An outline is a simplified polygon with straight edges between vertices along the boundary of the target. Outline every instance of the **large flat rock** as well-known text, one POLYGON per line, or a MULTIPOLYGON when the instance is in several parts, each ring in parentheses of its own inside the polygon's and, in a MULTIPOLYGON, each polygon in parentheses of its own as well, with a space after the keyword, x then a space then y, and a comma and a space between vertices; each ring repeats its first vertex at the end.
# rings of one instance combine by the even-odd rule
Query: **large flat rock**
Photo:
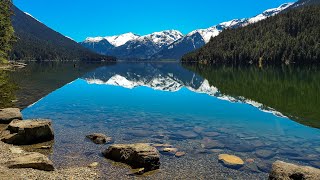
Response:
POLYGON ((10 132, 1 139, 2 141, 10 144, 21 145, 26 145, 39 143, 49 141, 54 139, 54 133, 51 125, 51 121, 49 120, 42 120, 38 119, 36 120, 31 120, 13 121, 10 123, 7 129, 10 132))
POLYGON ((147 171, 156 170, 154 169, 159 169, 160 165, 160 155, 157 149, 156 148, 144 143, 139 143, 135 144, 116 144, 109 146, 109 148, 104 151, 103 154, 106 158, 119 162, 122 162, 127 164, 133 167, 134 168, 144 168, 146 172, 147 171))
POLYGON ((13 120, 17 119, 18 120, 22 120, 22 115, 19 109, 17 108, 7 108, 5 109, 0 109, 0 124, 8 124, 13 120))
POLYGON ((272 180, 313 180, 320 179, 320 169, 315 168, 307 166, 300 166, 280 161, 276 161, 272 166, 272 169, 269 175, 269 179, 272 180))
POLYGON ((46 156, 39 153, 31 152, 33 153, 26 153, 14 158, 8 162, 6 164, 8 168, 30 168, 47 171, 53 171, 54 169, 52 161, 49 160, 46 156))

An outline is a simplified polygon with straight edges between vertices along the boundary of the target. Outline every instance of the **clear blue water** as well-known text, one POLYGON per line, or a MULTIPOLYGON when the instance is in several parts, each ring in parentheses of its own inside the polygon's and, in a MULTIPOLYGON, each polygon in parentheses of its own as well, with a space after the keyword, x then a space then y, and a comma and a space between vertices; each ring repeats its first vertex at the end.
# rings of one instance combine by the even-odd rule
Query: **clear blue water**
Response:
POLYGON ((286 117, 282 117, 258 108, 243 102, 233 102, 221 97, 213 85, 208 85, 207 81, 196 74, 183 68, 178 64, 132 64, 120 63, 116 65, 103 67, 95 70, 51 93, 33 105, 23 110, 24 118, 48 118, 52 120, 55 132, 54 152, 50 155, 57 167, 84 165, 96 161, 103 163, 103 169, 105 177, 114 176, 128 171, 128 167, 113 166, 111 162, 105 160, 100 153, 109 145, 96 145, 85 139, 85 135, 95 132, 104 133, 114 138, 115 143, 134 143, 138 142, 155 143, 168 143, 187 153, 185 157, 179 158, 165 154, 161 154, 161 170, 146 177, 149 178, 177 178, 206 179, 210 178, 223 179, 229 178, 240 179, 248 177, 252 179, 265 179, 272 163, 277 159, 304 165, 319 166, 320 156, 320 131, 297 123, 286 117), (240 169, 233 169, 226 167, 219 163, 217 158, 220 153, 225 153, 237 155, 245 161, 249 159, 254 159, 253 163, 246 162, 245 166, 240 169), (268 157, 260 156, 261 150, 265 150, 269 153, 268 157))

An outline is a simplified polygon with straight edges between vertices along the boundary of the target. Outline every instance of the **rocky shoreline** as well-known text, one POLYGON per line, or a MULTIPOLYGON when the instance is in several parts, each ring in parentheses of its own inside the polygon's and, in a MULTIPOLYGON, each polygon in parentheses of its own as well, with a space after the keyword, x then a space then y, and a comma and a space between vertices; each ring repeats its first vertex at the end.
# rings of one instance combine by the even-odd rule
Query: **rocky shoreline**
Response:
MULTIPOLYGON (((101 165, 97 162, 93 162, 86 167, 73 167, 56 169, 52 161, 44 154, 39 153, 29 149, 24 149, 22 145, 30 145, 38 143, 49 143, 49 145, 43 145, 36 148, 43 149, 51 149, 54 138, 54 133, 50 120, 41 119, 31 120, 24 120, 19 109, 11 108, 0 109, 0 163, 0 179, 92 179, 103 179, 101 172, 97 167, 101 165)), ((161 156, 170 156, 178 158, 188 155, 186 153, 169 144, 154 144, 146 143, 124 144, 114 144, 114 139, 98 132, 85 136, 96 144, 111 144, 102 152, 96 152, 111 160, 127 164, 133 168, 131 175, 141 175, 147 172, 160 169, 161 163, 161 156)), ((289 179, 317 179, 320 174, 320 170, 312 167, 294 165, 280 161, 275 161, 269 174, 269 179, 276 180, 289 179)), ((250 159, 242 160, 241 158, 231 154, 220 154, 217 158, 222 165, 228 168, 241 170, 241 168, 252 163, 255 159, 250 159)), ((269 157, 270 153, 262 151, 257 153, 262 157, 269 157)))

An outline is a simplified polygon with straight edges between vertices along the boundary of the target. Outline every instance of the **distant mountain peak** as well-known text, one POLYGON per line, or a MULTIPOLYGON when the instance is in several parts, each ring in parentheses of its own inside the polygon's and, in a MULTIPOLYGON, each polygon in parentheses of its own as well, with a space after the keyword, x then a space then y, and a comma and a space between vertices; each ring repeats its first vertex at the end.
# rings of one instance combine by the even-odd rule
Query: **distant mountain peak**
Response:
POLYGON ((103 40, 106 40, 115 47, 118 47, 123 45, 129 41, 139 38, 140 36, 130 32, 124 34, 111 36, 101 37, 102 36, 94 37, 89 37, 85 39, 84 43, 97 43, 103 40))
POLYGON ((109 42, 110 43, 116 47, 117 47, 121 46, 125 44, 129 41, 134 40, 140 37, 140 36, 130 32, 129 33, 121 34, 122 35, 109 36, 105 37, 109 42))
POLYGON ((143 41, 147 39, 151 41, 158 46, 161 47, 165 45, 168 45, 179 39, 183 37, 183 35, 180 31, 174 30, 163 30, 165 31, 156 32, 143 36, 142 36, 136 40, 138 40, 143 41))

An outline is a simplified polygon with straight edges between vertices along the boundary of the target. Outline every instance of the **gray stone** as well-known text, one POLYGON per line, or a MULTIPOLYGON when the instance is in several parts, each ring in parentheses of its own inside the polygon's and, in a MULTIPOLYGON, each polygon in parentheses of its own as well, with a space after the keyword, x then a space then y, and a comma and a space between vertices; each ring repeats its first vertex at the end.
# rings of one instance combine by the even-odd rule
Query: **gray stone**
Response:
POLYGON ((148 137, 152 136, 153 132, 146 130, 138 129, 134 129, 132 130, 128 130, 126 133, 129 135, 136 137, 148 137))
POLYGON ((319 179, 320 175, 320 169, 315 168, 307 166, 300 166, 280 161, 276 161, 272 166, 272 169, 269 175, 269 179, 272 180, 314 180, 319 179))
POLYGON ((220 135, 220 133, 216 132, 203 132, 202 135, 208 137, 215 137, 220 135))
POLYGON ((18 157, 14 158, 5 164, 9 168, 30 168, 47 171, 53 171, 54 169, 52 161, 51 161, 45 156, 39 153, 38 153, 32 152, 34 153, 26 153, 18 157))
POLYGON ((10 133, 2 138, 1 140, 6 143, 18 145, 27 145, 39 143, 44 142, 46 142, 54 139, 54 135, 50 120, 24 120, 20 121, 12 121, 9 125, 7 129, 10 133))
POLYGON ((118 162, 122 162, 127 164, 134 168, 144 168, 146 172, 147 171, 156 170, 154 169, 159 169, 160 165, 160 155, 157 149, 156 148, 144 143, 139 143, 135 144, 115 144, 108 147, 103 153, 103 155, 107 158, 118 162))
POLYGON ((269 173, 272 167, 272 164, 270 163, 264 162, 261 162, 257 163, 257 166, 260 171, 267 173, 269 173))
POLYGON ((179 131, 173 134, 172 135, 172 139, 183 139, 181 140, 188 139, 193 139, 198 137, 198 134, 193 131, 179 131))
POLYGON ((269 150, 258 150, 255 152, 257 157, 265 159, 267 159, 271 158, 275 156, 275 153, 273 151, 269 150))
POLYGON ((201 142, 201 146, 206 149, 220 149, 225 147, 224 144, 223 144, 219 141, 210 139, 208 138, 204 138, 201 142))
POLYGON ((19 109, 17 108, 7 108, 5 109, 0 109, 0 124, 8 124, 13 120, 17 119, 18 120, 22 120, 22 115, 19 109))
POLYGON ((92 133, 94 134, 87 135, 86 138, 90 139, 92 141, 96 144, 104 144, 111 143, 113 142, 112 138, 100 133, 92 133))

